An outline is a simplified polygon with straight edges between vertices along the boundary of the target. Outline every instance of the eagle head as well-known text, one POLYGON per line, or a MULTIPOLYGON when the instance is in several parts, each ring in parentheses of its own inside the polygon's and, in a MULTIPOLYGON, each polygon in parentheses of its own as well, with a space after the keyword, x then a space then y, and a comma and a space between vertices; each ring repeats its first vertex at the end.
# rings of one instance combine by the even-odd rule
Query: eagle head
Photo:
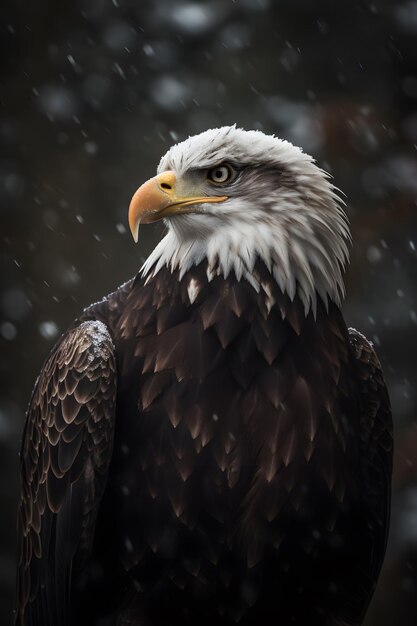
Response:
POLYGON ((164 266, 179 270, 181 276, 193 265, 207 259, 207 275, 209 280, 215 275, 227 276, 233 271, 238 280, 247 279, 255 288, 259 288, 253 269, 258 258, 264 262, 282 289, 292 300, 297 293, 304 303, 305 312, 315 309, 318 295, 326 305, 329 298, 339 305, 344 294, 343 273, 348 257, 349 229, 341 200, 327 173, 318 167, 310 156, 288 142, 259 131, 248 131, 231 126, 205 131, 171 147, 160 161, 156 176, 142 185, 133 196, 129 210, 129 222, 133 237, 137 242, 139 225, 164 219, 168 227, 168 233, 144 264, 143 273, 157 272, 164 266))

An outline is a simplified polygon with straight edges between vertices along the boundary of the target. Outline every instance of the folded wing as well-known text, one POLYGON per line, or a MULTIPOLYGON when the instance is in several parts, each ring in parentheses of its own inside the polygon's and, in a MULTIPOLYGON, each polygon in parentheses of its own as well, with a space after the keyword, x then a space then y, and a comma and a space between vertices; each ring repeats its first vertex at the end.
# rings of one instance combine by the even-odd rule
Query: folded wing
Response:
POLYGON ((115 411, 116 385, 116 367, 113 344, 106 326, 99 321, 87 321, 68 331, 56 345, 45 363, 35 387, 28 410, 21 454, 21 492, 18 514, 18 542, 17 605, 15 623, 20 626, 67 626, 70 622, 71 592, 74 572, 80 568, 91 550, 98 505, 103 494, 112 451, 115 411))

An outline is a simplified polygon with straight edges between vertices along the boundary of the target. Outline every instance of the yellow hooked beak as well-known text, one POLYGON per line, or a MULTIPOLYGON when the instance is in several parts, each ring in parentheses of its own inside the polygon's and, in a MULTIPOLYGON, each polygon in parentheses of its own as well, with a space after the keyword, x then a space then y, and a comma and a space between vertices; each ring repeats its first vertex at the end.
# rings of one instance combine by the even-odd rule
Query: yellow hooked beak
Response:
POLYGON ((177 180, 174 171, 166 171, 152 178, 146 182, 135 192, 130 203, 128 219, 130 228, 134 241, 138 241, 139 224, 144 223, 151 223, 170 216, 181 214, 197 212, 190 207, 196 204, 222 202, 226 200, 228 196, 176 196, 176 189, 177 180))

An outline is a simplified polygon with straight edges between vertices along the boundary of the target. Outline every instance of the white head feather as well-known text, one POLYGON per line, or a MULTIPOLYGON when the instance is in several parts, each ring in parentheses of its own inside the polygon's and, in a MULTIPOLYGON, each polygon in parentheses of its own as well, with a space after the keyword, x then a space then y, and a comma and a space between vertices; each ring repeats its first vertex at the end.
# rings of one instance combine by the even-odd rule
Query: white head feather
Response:
POLYGON ((329 179, 328 174, 316 166, 312 158, 290 143, 257 131, 245 131, 234 126, 208 130, 174 146, 161 158, 157 173, 172 169, 179 178, 190 170, 210 168, 224 162, 234 164, 249 172, 244 181, 238 178, 228 199, 221 203, 200 205, 198 214, 180 215, 168 220, 168 233, 151 254, 142 268, 144 275, 157 272, 164 266, 179 270, 181 277, 193 265, 207 259, 209 281, 215 275, 227 276, 233 271, 238 280, 247 279, 255 289, 261 288, 253 273, 256 260, 261 259, 270 270, 283 291, 293 299, 297 293, 303 302, 306 314, 311 309, 315 312, 318 295, 326 305, 328 297, 338 305, 344 295, 343 271, 348 258, 349 229, 341 201, 329 179))

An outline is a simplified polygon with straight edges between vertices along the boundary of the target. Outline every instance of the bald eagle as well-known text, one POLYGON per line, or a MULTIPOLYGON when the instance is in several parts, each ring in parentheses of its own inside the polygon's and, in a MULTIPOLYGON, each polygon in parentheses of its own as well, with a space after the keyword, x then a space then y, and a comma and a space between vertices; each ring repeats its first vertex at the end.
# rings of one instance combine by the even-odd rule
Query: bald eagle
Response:
POLYGON ((21 452, 21 494, 18 515, 19 555, 15 623, 20 626, 152 626, 189 625, 360 626, 370 602, 384 557, 388 528, 392 458, 392 420, 388 394, 379 362, 371 343, 360 333, 346 327, 340 309, 350 236, 338 193, 311 157, 284 140, 232 126, 206 131, 172 147, 161 160, 157 175, 138 189, 129 208, 129 224, 136 241, 140 224, 164 219, 168 230, 136 277, 85 311, 58 341, 44 365, 30 401, 21 452))

